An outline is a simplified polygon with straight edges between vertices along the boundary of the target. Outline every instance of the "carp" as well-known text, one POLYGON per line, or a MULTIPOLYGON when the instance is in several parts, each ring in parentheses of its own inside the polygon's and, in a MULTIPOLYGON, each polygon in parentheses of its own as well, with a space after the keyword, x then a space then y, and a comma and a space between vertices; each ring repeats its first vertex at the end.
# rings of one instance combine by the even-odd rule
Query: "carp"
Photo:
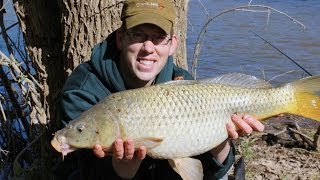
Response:
POLYGON ((110 95, 72 121, 64 128, 56 132, 51 143, 54 148, 64 156, 73 151, 80 148, 93 148, 96 143, 107 149, 112 146, 113 142, 118 138, 125 140, 132 137, 137 147, 144 145, 147 149, 147 154, 153 158, 168 159, 170 164, 183 179, 203 179, 202 165, 200 161, 191 157, 208 151, 217 146, 228 138, 226 123, 231 121, 232 113, 249 114, 260 120, 283 113, 291 113, 320 121, 320 75, 306 78, 282 85, 278 87, 273 87, 268 83, 255 77, 238 73, 233 73, 205 80, 191 80, 171 81, 167 83, 115 93, 110 95))

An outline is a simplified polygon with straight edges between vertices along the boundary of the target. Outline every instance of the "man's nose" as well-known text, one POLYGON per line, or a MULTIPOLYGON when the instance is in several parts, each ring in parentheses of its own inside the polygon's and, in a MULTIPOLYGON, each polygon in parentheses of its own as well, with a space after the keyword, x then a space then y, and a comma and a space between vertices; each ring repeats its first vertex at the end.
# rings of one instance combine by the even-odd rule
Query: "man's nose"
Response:
POLYGON ((143 48, 142 46, 143 50, 144 50, 150 53, 154 52, 155 48, 155 46, 153 42, 151 40, 147 39, 143 44, 143 48))

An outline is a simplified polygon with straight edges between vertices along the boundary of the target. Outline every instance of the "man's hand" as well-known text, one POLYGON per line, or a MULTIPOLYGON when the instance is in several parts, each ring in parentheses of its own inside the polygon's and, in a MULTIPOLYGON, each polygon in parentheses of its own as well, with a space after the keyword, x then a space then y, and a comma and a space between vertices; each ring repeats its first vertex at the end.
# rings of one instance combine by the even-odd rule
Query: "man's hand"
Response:
POLYGON ((264 126, 261 122, 249 115, 240 116, 240 115, 233 114, 231 117, 232 121, 232 123, 227 123, 227 130, 230 138, 233 139, 237 139, 239 136, 239 134, 250 134, 254 131, 262 132, 264 130, 264 126))
MULTIPOLYGON (((252 131, 258 131, 260 132, 264 130, 264 125, 259 121, 251 116, 247 115, 242 116, 234 114, 231 117, 232 121, 226 125, 229 136, 229 138, 234 139, 238 139, 239 135, 252 133, 252 131)), ((230 145, 228 141, 229 140, 227 140, 222 143, 216 147, 211 150, 211 152, 213 156, 218 162, 223 163, 224 161, 227 157, 229 153, 230 149, 230 145)))
MULTIPOLYGON (((146 157, 146 149, 143 145, 137 149, 134 148, 134 141, 131 139, 126 139, 128 140, 124 141, 121 139, 117 139, 114 143, 112 148, 111 151, 113 157, 112 160, 113 167, 115 171, 120 177, 125 178, 133 178, 139 168, 140 165, 142 160, 146 157)), ((99 145, 95 145, 93 151, 96 156, 101 158, 106 156, 107 152, 103 151, 102 147, 99 145)))

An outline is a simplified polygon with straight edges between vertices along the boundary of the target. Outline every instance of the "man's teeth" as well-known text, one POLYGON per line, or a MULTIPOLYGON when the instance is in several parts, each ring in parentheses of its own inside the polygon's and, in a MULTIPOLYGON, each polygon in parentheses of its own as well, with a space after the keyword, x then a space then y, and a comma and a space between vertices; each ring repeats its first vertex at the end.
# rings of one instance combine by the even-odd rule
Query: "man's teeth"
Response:
POLYGON ((150 65, 154 63, 154 61, 142 60, 140 60, 140 63, 146 65, 150 65))

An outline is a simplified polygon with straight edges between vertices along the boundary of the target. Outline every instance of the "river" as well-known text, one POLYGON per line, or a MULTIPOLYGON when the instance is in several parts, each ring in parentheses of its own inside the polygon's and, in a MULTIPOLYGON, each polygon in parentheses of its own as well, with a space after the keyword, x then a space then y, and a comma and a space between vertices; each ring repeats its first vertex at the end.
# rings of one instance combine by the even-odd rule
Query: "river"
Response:
MULTIPOLYGON (((284 83, 307 76, 303 71, 286 57, 271 46, 256 36, 253 31, 268 41, 312 74, 320 74, 320 1, 316 0, 263 0, 261 1, 252 1, 251 4, 269 6, 283 12, 301 22, 306 26, 306 31, 299 25, 288 18, 274 11, 271 12, 268 24, 268 14, 261 12, 235 11, 227 13, 213 20, 209 24, 200 53, 198 60, 197 73, 197 77, 201 78, 211 76, 232 72, 241 72, 263 78, 276 85, 284 83)), ((225 10, 240 6, 246 5, 250 1, 238 0, 201 0, 202 4, 197 0, 191 0, 189 4, 187 44, 188 58, 189 65, 191 65, 194 49, 200 30, 208 20, 208 16, 212 17, 220 13, 225 10)))

